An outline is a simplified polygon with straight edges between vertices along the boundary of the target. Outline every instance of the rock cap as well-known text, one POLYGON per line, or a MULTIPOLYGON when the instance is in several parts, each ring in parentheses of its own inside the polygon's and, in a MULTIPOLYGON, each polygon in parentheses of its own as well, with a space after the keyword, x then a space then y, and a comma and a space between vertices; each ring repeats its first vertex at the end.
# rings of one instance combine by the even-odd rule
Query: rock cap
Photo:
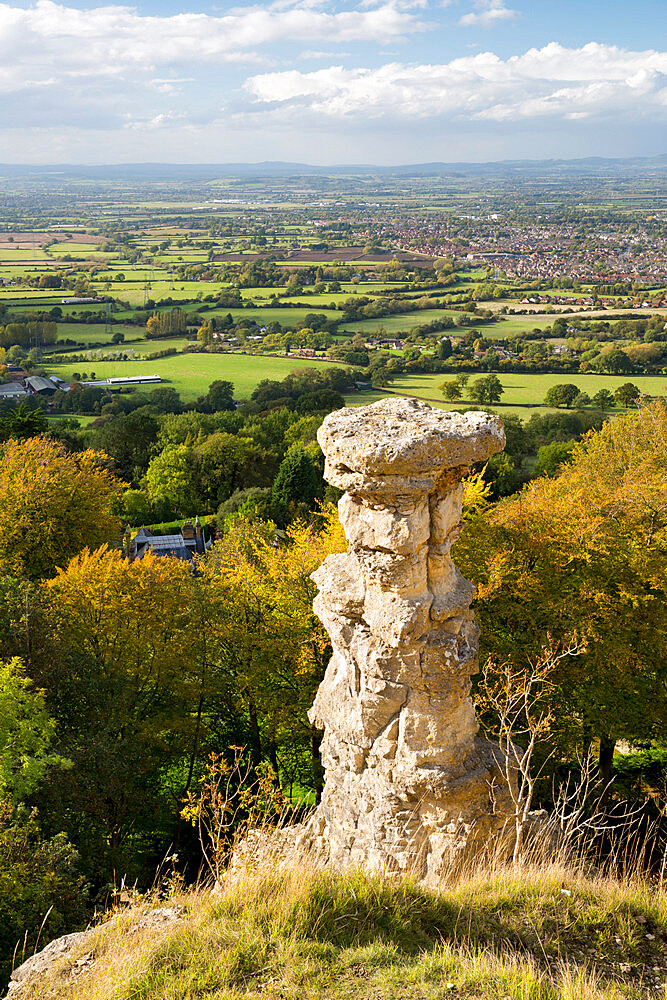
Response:
POLYGON ((325 478, 334 485, 350 492, 373 492, 379 488, 382 493, 428 493, 448 469, 464 469, 502 450, 505 443, 505 435, 500 417, 483 412, 454 413, 430 407, 426 402, 412 398, 392 397, 361 407, 347 407, 327 415, 316 436, 326 457, 325 478))

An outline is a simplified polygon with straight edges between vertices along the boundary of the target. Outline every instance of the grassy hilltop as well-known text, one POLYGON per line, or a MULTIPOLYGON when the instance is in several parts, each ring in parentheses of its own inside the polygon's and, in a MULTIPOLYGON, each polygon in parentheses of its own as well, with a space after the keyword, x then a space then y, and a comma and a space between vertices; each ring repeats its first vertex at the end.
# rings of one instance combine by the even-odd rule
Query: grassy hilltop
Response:
POLYGON ((49 976, 20 992, 21 1000, 45 998, 103 1000, 239 1000, 259 997, 274 1000, 362 1000, 435 1000, 444 996, 485 1000, 633 1000, 665 996, 667 924, 667 897, 643 884, 590 875, 556 865, 473 872, 438 891, 427 891, 411 880, 374 876, 356 870, 345 875, 322 872, 313 867, 246 871, 218 891, 174 892, 167 902, 181 917, 164 925, 150 919, 151 899, 138 901, 98 930, 91 949, 90 941, 49 976))

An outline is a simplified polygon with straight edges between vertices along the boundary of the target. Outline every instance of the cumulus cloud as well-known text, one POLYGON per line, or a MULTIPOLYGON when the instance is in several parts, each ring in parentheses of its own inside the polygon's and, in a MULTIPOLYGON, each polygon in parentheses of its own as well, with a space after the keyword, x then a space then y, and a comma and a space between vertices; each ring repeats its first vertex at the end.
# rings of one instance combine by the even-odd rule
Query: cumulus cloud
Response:
POLYGON ((473 0, 475 9, 464 15, 460 18, 458 23, 463 26, 470 27, 480 26, 488 29, 500 21, 513 19, 517 12, 505 6, 504 0, 473 0))
POLYGON ((292 114, 307 113, 350 121, 376 119, 416 120, 433 119, 508 122, 558 118, 570 120, 583 117, 616 118, 658 115, 664 118, 667 107, 667 52, 652 51, 635 52, 593 42, 575 50, 552 43, 503 60, 490 51, 468 56, 437 65, 405 65, 393 62, 375 69, 348 69, 339 65, 311 72, 289 71, 255 75, 246 81, 245 87, 258 109, 289 109, 292 114))
POLYGON ((82 10, 48 0, 38 0, 34 5, 24 9, 0 2, 0 94, 67 80, 82 83, 88 79, 117 78, 127 74, 154 74, 160 67, 252 61, 264 45, 292 43, 373 41, 386 44, 422 27, 410 4, 400 0, 386 0, 364 10, 352 4, 349 9, 329 12, 312 0, 279 0, 276 4, 247 6, 218 16, 188 12, 167 16, 144 16, 132 7, 111 5, 82 10))

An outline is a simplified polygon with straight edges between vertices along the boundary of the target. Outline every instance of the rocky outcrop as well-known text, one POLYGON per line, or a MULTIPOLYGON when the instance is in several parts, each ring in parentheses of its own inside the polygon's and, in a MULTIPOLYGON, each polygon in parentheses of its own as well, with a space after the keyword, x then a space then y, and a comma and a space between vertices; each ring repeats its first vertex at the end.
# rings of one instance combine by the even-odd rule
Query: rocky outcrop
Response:
MULTIPOLYGON (((33 987, 37 988, 50 977, 59 980, 77 981, 84 978, 98 959, 97 947, 105 932, 112 928, 117 917, 96 927, 66 935, 55 939, 12 971, 6 997, 15 1000, 34 995, 33 987)), ((179 906, 164 906, 151 909, 143 913, 125 929, 126 935, 149 930, 165 930, 182 919, 184 910, 179 906)), ((82 998, 88 994, 82 984, 79 992, 82 998)))
POLYGON ((449 550, 460 532, 462 479, 472 465, 503 449, 505 438, 499 419, 486 413, 452 414, 415 400, 392 398, 364 407, 343 409, 327 416, 317 436, 326 458, 325 479, 345 491, 338 512, 350 546, 345 554, 330 556, 313 577, 320 591, 313 608, 331 636, 333 655, 309 716, 314 725, 325 730, 321 750, 326 777, 322 803, 298 841, 324 850, 334 865, 344 867, 361 863, 398 872, 412 870, 428 881, 435 880, 460 850, 484 841, 504 826, 509 804, 497 765, 499 749, 480 738, 470 691, 477 654, 478 630, 469 607, 475 590, 454 565, 449 550))

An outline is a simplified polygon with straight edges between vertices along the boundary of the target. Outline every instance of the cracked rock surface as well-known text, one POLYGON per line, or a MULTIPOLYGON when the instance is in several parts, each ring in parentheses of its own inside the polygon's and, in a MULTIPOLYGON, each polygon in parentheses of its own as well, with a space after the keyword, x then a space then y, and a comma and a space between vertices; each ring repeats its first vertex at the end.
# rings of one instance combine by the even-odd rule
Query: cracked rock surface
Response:
POLYGON ((326 458, 325 479, 346 491, 339 503, 339 514, 349 545, 347 553, 330 556, 313 576, 320 590, 313 607, 330 635, 334 652, 308 718, 324 732, 321 751, 326 776, 322 802, 297 841, 319 849, 338 867, 362 864, 398 872, 412 870, 425 880, 435 880, 456 853, 499 832, 507 818, 508 800, 497 767, 499 748, 480 738, 469 688, 477 662, 478 630, 469 606, 475 590, 453 564, 449 549, 460 533, 462 478, 472 465, 503 449, 505 438, 500 419, 485 413, 453 414, 412 399, 391 398, 363 407, 342 409, 327 416, 317 436, 326 458))

